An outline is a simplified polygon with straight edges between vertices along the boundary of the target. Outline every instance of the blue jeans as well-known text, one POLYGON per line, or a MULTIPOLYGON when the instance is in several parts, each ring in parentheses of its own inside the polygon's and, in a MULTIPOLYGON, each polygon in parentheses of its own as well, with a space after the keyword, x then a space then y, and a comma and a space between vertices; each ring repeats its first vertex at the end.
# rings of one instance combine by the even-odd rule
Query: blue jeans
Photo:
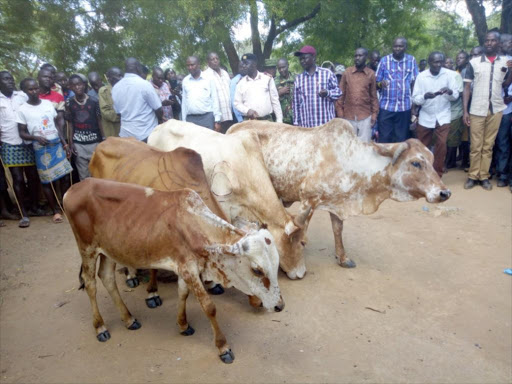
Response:
POLYGON ((379 143, 389 143, 402 142, 410 138, 410 133, 409 129, 411 117, 411 110, 400 112, 393 112, 381 109, 378 116, 379 143))
POLYGON ((512 184, 512 174, 510 164, 509 164, 512 159, 511 155, 512 125, 512 113, 503 115, 496 138, 495 148, 496 152, 496 169, 499 179, 507 182, 507 178, 512 184))

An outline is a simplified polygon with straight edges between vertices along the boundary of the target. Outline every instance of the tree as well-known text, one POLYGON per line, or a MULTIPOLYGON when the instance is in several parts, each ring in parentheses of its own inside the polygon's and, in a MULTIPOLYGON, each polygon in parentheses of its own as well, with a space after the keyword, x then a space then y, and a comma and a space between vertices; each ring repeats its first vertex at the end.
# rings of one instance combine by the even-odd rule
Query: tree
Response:
POLYGON ((484 45, 485 36, 488 30, 486 14, 486 6, 491 7, 495 10, 498 6, 502 6, 501 15, 501 24, 499 29, 501 33, 512 33, 512 0, 465 0, 468 10, 472 17, 475 28, 475 32, 480 45, 484 45))

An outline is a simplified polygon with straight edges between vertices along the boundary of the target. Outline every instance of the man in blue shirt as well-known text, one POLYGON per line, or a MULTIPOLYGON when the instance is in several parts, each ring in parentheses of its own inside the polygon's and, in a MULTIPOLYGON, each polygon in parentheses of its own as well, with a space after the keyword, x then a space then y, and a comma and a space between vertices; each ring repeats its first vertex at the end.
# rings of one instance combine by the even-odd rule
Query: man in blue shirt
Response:
POLYGON ((407 40, 402 37, 394 39, 393 48, 393 53, 382 58, 377 69, 376 80, 381 89, 380 108, 378 119, 379 142, 384 143, 402 142, 409 138, 409 128, 411 117, 411 96, 413 86, 419 71, 414 57, 405 53, 407 46, 407 40))
POLYGON ((112 90, 112 96, 115 110, 121 117, 120 137, 133 137, 141 141, 147 142, 147 138, 158 124, 163 122, 163 117, 162 104, 159 97, 150 83, 141 78, 142 67, 139 61, 134 58, 128 58, 125 63, 125 75, 120 81, 116 83, 112 90))

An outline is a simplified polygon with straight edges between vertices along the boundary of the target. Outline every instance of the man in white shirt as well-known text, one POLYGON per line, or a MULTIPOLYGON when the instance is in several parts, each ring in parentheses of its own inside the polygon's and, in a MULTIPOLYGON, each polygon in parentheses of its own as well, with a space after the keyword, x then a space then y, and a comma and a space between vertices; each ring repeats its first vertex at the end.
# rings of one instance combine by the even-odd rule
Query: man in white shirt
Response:
POLYGON ((247 71, 247 75, 243 77, 237 85, 234 100, 234 107, 244 116, 244 120, 255 119, 273 121, 272 113, 274 113, 277 122, 282 123, 283 119, 282 111, 277 90, 274 81, 272 77, 262 73, 257 70, 257 57, 253 54, 245 54, 242 58, 242 65, 247 71))
POLYGON ((190 74, 183 79, 182 86, 182 120, 220 132, 221 130, 221 121, 222 115, 219 107, 219 103, 217 91, 214 80, 209 76, 204 75, 200 68, 200 60, 195 56, 189 56, 186 62, 190 74))
POLYGON ((163 117, 162 104, 159 97, 151 84, 140 77, 142 72, 142 67, 139 61, 134 58, 128 58, 125 63, 125 75, 112 89, 112 96, 115 110, 121 117, 120 137, 133 137, 141 141, 147 142, 147 138, 158 124, 163 122, 163 117))
POLYGON ((217 92, 218 99, 221 116, 221 132, 225 133, 234 122, 231 108, 230 85, 230 78, 228 73, 220 67, 220 61, 217 53, 212 52, 207 55, 208 68, 203 73, 206 77, 210 77, 214 81, 217 92))
POLYGON ((429 70, 424 71, 419 74, 415 83, 412 99, 415 104, 422 106, 419 116, 417 131, 418 138, 425 146, 430 147, 434 134, 436 138, 434 150, 434 168, 440 177, 442 177, 447 148, 446 143, 450 128, 451 112, 451 101, 455 101, 459 96, 458 88, 454 75, 447 69, 442 67, 445 60, 444 54, 436 51, 431 53, 428 58, 429 70))

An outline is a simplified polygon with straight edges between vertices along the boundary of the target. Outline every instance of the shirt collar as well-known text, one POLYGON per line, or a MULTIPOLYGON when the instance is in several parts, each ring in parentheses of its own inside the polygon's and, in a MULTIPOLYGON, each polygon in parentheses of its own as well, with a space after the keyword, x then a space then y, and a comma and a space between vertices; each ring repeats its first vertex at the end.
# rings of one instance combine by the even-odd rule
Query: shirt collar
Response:
MULTIPOLYGON (((487 57, 484 52, 484 54, 482 54, 481 58, 481 62, 489 61, 490 62, 487 58, 487 57)), ((500 59, 500 55, 497 53, 496 52, 495 60, 499 60, 500 59)))
POLYGON ((305 69, 303 73, 306 75, 311 76, 312 76, 317 73, 319 72, 319 68, 317 64, 316 66, 315 69, 315 73, 314 71, 313 75, 308 74, 310 73, 306 70, 305 69))
POLYGON ((262 73, 258 71, 257 70, 257 74, 255 78, 253 79, 248 75, 246 75, 247 81, 253 81, 260 80, 261 78, 262 73))
POLYGON ((362 72, 367 75, 369 74, 370 70, 370 69, 365 66, 362 71, 358 71, 357 67, 355 66, 351 67, 348 68, 351 69, 351 73, 362 72))
POLYGON ((426 69, 425 72, 427 72, 426 77, 437 78, 442 75, 446 74, 447 69, 443 67, 442 67, 440 71, 437 75, 433 75, 430 70, 431 69, 426 69))
POLYGON ((140 76, 136 74, 132 73, 125 73, 124 77, 139 77, 140 79, 140 76))

